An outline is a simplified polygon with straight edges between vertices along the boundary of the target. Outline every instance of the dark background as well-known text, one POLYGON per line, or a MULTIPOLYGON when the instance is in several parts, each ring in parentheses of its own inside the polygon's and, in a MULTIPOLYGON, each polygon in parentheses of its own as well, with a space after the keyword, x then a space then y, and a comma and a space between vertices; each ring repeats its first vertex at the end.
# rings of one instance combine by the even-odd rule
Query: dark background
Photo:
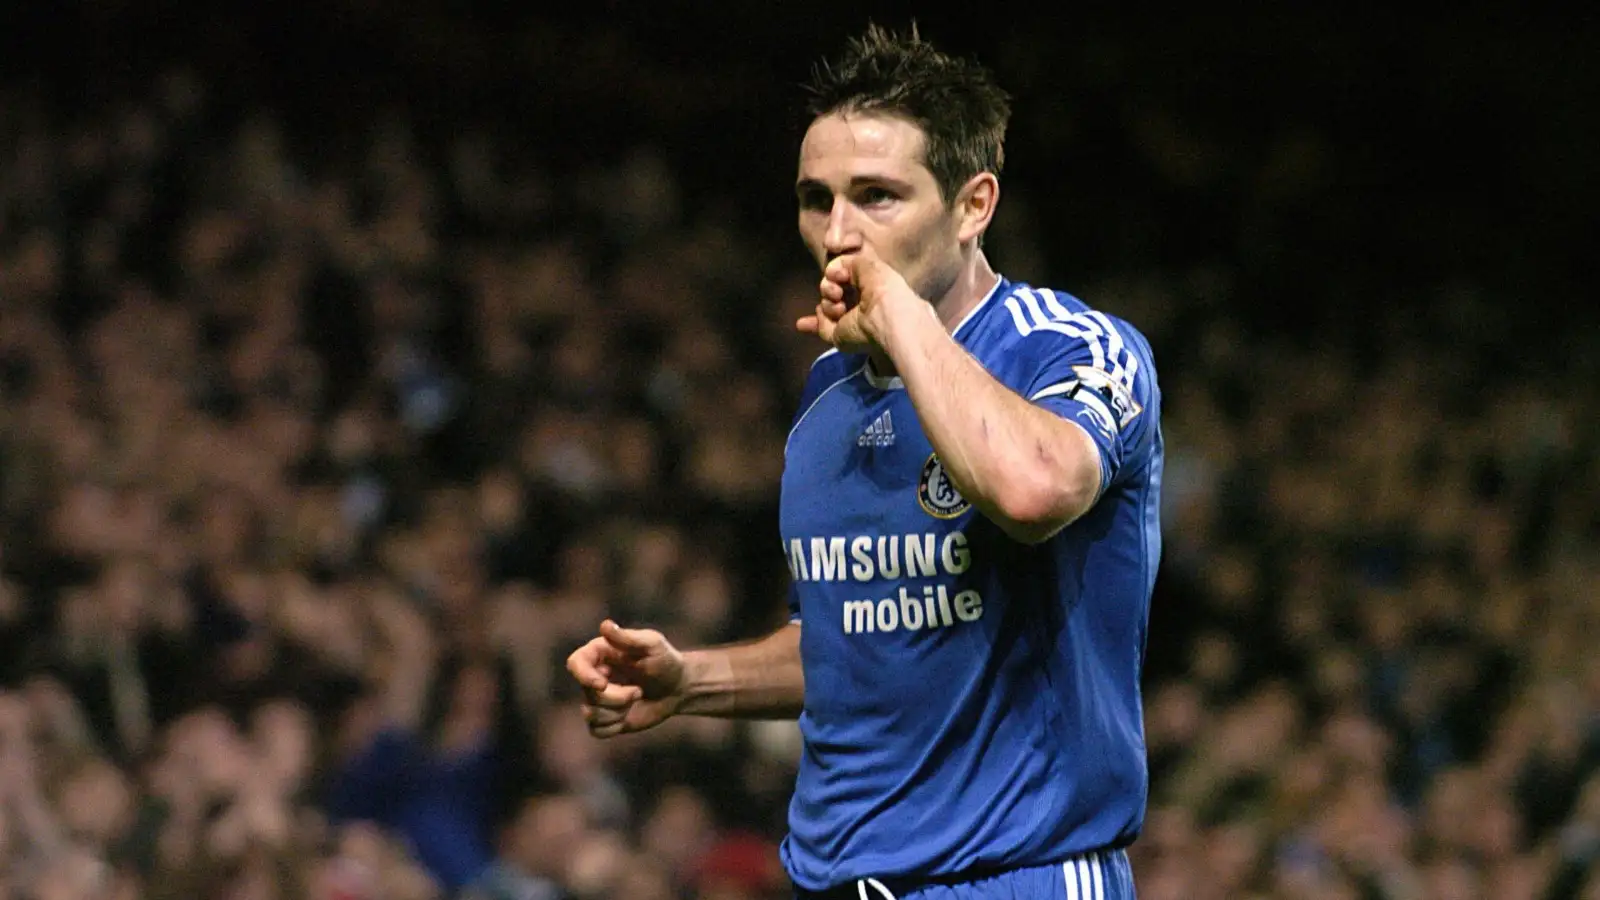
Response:
MULTIPOLYGON (((1294 304, 1339 319, 1339 309, 1404 302, 1406 292, 1450 279, 1480 279, 1530 313, 1576 307, 1594 273, 1581 240, 1593 224, 1600 179, 1585 150, 1600 131, 1595 16, 1512 11, 1501 4, 1467 4, 1440 15, 1400 10, 1103 10, 999 3, 981 10, 923 7, 917 18, 946 47, 985 58, 1018 96, 1009 172, 1050 216, 1047 257, 1069 271, 1105 271, 1155 258, 1172 265, 1235 262, 1250 276, 1246 289, 1261 311, 1294 304), (1295 140, 1315 140, 1328 156, 1313 197, 1267 198, 1251 178, 1270 153, 1295 140), (1151 160, 1129 133, 1153 114, 1182 119, 1171 160, 1151 160), (1186 168, 1181 184, 1161 183, 1162 164, 1186 168)), ((885 23, 906 22, 913 5, 664 3, 642 12, 630 3, 335 3, 250 5, 200 2, 31 4, 10 11, 3 68, 79 111, 126 93, 177 60, 205 72, 222 101, 278 108, 320 158, 350 151, 351 110, 403 111, 427 131, 480 121, 528 143, 529 153, 558 170, 615 158, 643 139, 659 144, 694 184, 721 185, 740 200, 735 215, 770 228, 791 212, 787 185, 798 127, 797 90, 815 56, 874 13, 885 23), (665 94, 683 102, 667 111, 652 101, 665 94)))
POLYGON ((1164 394, 1166 548, 1153 606, 1145 683, 1152 781, 1150 826, 1133 851, 1142 898, 1570 898, 1600 896, 1600 656, 1600 305, 1593 289, 1600 189, 1600 19, 1473 3, 1448 10, 1221 9, 604 2, 537 4, 333 1, 321 3, 13 3, 0 20, 0 690, 0 820, 0 871, 20 896, 760 898, 785 894, 772 870, 796 754, 793 729, 682 721, 640 738, 598 746, 582 733, 560 660, 606 614, 660 627, 685 645, 752 636, 781 618, 785 573, 775 540, 776 462, 813 344, 788 330, 816 277, 794 234, 791 184, 808 67, 872 18, 985 60, 1015 97, 1002 204, 987 249, 1008 277, 1061 287, 1132 321, 1152 339, 1164 394), (306 771, 255 778, 294 754, 296 736, 310 749, 306 771), (82 887, 102 862, 112 866, 111 894, 82 887), (194 89, 192 109, 169 103, 175 84, 194 89))

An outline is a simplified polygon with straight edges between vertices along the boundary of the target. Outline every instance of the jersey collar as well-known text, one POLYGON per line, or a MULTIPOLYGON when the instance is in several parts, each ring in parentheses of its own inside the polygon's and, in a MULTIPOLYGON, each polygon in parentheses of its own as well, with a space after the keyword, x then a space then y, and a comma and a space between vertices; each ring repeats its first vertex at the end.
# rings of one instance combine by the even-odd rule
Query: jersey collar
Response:
MULTIPOLYGON (((995 284, 979 303, 968 312, 952 331, 952 336, 960 341, 963 329, 977 318, 995 297, 1001 295, 1008 284, 1004 276, 997 273, 995 284)), ((897 376, 886 376, 875 373, 870 358, 864 364, 861 371, 866 381, 872 386, 880 390, 897 390, 904 389, 904 382, 897 376)))
POLYGON ((1004 276, 997 272, 995 284, 979 303, 974 306, 963 318, 952 331, 952 336, 959 341, 962 335, 962 331, 969 323, 973 322, 995 297, 1004 293, 1008 283, 1004 276))

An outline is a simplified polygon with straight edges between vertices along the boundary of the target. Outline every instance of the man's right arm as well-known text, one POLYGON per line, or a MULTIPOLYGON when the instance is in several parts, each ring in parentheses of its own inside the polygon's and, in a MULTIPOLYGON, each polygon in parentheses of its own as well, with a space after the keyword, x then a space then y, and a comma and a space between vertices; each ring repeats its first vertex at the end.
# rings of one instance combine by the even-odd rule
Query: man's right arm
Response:
POLYGON ((600 624, 600 634, 569 655, 566 667, 584 689, 583 712, 591 734, 603 738, 646 730, 673 716, 682 714, 751 719, 797 717, 804 706, 804 678, 800 658, 800 624, 790 623, 764 639, 685 652, 677 650, 658 630, 624 628, 608 619, 600 624))
POLYGON ((801 625, 792 621, 771 635, 751 641, 684 652, 682 700, 677 713, 728 718, 773 719, 798 717, 804 705, 804 678, 799 648, 801 625))

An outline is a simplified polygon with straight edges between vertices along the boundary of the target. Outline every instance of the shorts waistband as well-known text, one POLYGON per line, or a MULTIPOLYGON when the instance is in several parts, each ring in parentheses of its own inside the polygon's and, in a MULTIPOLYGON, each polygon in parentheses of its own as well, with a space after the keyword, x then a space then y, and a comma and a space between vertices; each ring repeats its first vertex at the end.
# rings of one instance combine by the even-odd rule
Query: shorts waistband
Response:
POLYGON ((1089 864, 1103 864, 1114 854, 1122 852, 1125 848, 1119 845, 1085 852, 1049 863, 1013 867, 971 869, 947 875, 896 877, 864 877, 820 891, 809 891, 796 887, 794 893, 796 900, 897 900, 920 889, 933 886, 962 884, 1004 876, 1012 873, 1033 869, 1053 869, 1059 872, 1072 872, 1089 864))

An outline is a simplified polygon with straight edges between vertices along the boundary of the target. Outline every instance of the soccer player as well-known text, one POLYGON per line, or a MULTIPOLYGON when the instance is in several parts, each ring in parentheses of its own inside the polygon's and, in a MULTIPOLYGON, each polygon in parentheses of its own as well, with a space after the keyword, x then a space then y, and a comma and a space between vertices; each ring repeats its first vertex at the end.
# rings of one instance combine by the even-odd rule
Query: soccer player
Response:
POLYGON ((654 630, 625 628, 609 620, 567 663, 584 690, 589 728, 599 738, 646 729, 677 713, 748 718, 797 714, 805 742, 781 856, 800 898, 1053 898, 1117 900, 1134 896, 1125 848, 1140 831, 1148 791, 1139 682, 1160 540, 1158 509, 1163 455, 1157 383, 1148 342, 1132 327, 1066 293, 1007 280, 990 267, 981 243, 997 207, 1009 99, 978 64, 944 55, 924 40, 872 27, 816 73, 796 185, 801 236, 823 271, 817 310, 796 324, 831 345, 814 363, 789 437, 781 493, 780 531, 792 575, 791 622, 768 637, 741 645, 679 651, 654 630))

